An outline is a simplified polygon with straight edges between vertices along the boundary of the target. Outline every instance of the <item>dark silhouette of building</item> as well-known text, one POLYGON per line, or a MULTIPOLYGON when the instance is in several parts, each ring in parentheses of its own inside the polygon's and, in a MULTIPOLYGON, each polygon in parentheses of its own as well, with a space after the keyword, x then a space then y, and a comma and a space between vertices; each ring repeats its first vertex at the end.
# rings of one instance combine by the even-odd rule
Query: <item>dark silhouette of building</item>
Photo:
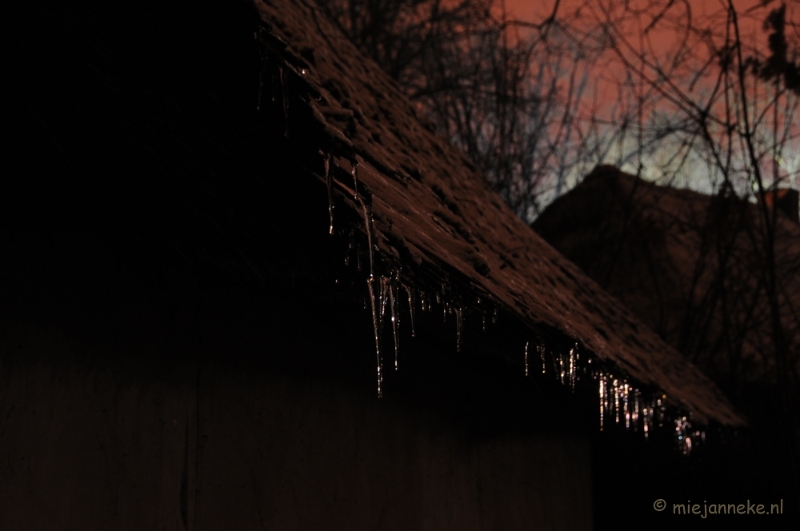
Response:
POLYGON ((738 497, 768 492, 771 497, 797 497, 797 451, 800 432, 797 415, 800 348, 800 228, 797 223, 797 191, 787 190, 766 193, 766 210, 761 204, 741 199, 725 186, 714 196, 656 185, 609 166, 600 166, 571 192, 556 200, 533 225, 537 232, 613 295, 628 306, 641 320, 711 377, 751 421, 751 428, 740 433, 734 458, 740 473, 726 483, 738 497), (765 230, 765 213, 774 227, 775 294, 781 329, 777 338, 766 270, 770 231, 765 230), (779 341, 786 341, 786 353, 777 348, 779 341))

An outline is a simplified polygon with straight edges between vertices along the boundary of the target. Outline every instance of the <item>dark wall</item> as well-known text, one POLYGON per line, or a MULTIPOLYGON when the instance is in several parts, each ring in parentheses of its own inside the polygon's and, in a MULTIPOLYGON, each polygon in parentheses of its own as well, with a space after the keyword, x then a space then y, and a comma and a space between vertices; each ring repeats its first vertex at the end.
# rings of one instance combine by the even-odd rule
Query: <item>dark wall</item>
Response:
POLYGON ((457 355, 453 335, 432 316, 420 317, 417 339, 403 335, 402 370, 387 377, 385 398, 376 398, 369 314, 347 298, 327 300, 300 287, 285 296, 282 287, 238 287, 218 276, 192 277, 190 269, 160 271, 156 280, 119 251, 105 247, 91 234, 74 232, 55 243, 31 233, 15 240, 6 233, 0 346, 0 526, 4 529, 460 529, 591 529, 591 483, 588 438, 563 427, 577 423, 573 412, 544 403, 538 393, 502 361, 486 359, 466 347, 457 355))

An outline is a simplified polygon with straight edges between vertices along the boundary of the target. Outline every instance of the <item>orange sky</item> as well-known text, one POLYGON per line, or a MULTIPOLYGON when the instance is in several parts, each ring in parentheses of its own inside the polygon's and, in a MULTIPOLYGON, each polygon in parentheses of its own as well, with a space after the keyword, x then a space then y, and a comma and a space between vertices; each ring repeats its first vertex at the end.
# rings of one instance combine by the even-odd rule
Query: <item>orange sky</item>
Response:
MULTIPOLYGON (((551 13, 556 0, 506 0, 506 8, 522 20, 533 21, 538 21, 551 13)), ((718 10, 727 4, 727 0, 687 0, 694 14, 702 16, 718 10)), ((734 4, 740 12, 744 11, 763 2, 759 0, 734 0, 734 4)), ((559 10, 565 13, 581 4, 584 0, 561 0, 559 10)), ((633 0, 628 3, 633 5, 646 3, 639 1, 633 0)), ((778 0, 774 0, 769 7, 780 5, 778 0)), ((787 9, 792 10, 791 0, 787 4, 787 9)))
MULTIPOLYGON (((505 5, 509 15, 530 22, 540 22, 551 13, 557 0, 505 0, 505 5)), ((767 6, 758 10, 756 18, 748 18, 745 14, 749 9, 764 3, 764 0, 733 0, 734 5, 741 15, 740 21, 743 32, 750 34, 754 32, 763 34, 765 42, 767 32, 761 27, 764 15, 781 4, 781 0, 771 0, 767 6)), ((698 20, 724 9, 728 2, 727 0, 685 0, 690 7, 694 19, 698 20)), ((787 0, 787 20, 800 24, 800 0, 787 0)), ((586 0, 560 0, 559 7, 559 13, 563 15, 572 12, 586 0)), ((649 4, 649 1, 639 0, 627 0, 630 6, 639 6, 649 4)), ((683 10, 685 3, 681 1, 674 4, 673 10, 683 10)), ((592 0, 590 4, 600 4, 596 0, 592 0)), ((601 0, 606 4, 610 0, 601 0)))
MULTIPOLYGON (((748 13, 751 8, 763 4, 763 0, 732 0, 739 14, 739 25, 742 36, 747 42, 749 37, 755 37, 751 42, 766 49, 768 32, 763 27, 763 22, 769 11, 781 5, 781 0, 772 0, 767 6, 748 13)), ((550 15, 556 0, 505 0, 508 16, 535 23, 540 22, 550 15)), ((729 0, 686 0, 690 6, 693 23, 705 26, 710 15, 724 11, 729 0)), ((651 51, 657 54, 668 54, 682 43, 675 41, 684 37, 665 31, 651 33, 651 51)), ((793 187, 800 187, 800 172, 797 167, 800 162, 800 155, 790 148, 785 158, 790 177, 794 174, 793 187)), ((787 0, 787 22, 800 26, 800 1, 787 0)), ((559 16, 565 16, 586 2, 582 0, 561 0, 559 6, 559 16)), ((673 4, 671 14, 675 15, 684 14, 687 5, 681 1, 673 4)), ((638 7, 649 4, 653 0, 628 0, 628 5, 638 7)), ((591 0, 590 3, 597 14, 597 6, 601 3, 608 4, 611 0, 591 0)), ((585 10, 587 24, 591 22, 590 10, 585 10)), ((794 35, 787 29, 788 39, 797 38, 796 29, 794 35)), ((613 76, 613 72, 603 71, 602 76, 613 76)), ((715 20, 722 20, 724 25, 724 18, 715 20)), ((603 89, 596 87, 603 93, 603 89)))

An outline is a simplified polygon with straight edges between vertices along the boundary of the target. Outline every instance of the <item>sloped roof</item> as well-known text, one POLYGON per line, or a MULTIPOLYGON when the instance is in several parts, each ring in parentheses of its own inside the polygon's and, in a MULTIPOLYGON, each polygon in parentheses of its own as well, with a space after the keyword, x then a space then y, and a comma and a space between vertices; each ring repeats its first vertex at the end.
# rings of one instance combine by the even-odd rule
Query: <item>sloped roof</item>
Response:
MULTIPOLYGON (((537 232, 628 306, 664 339, 711 374, 717 374, 720 378, 768 384, 775 381, 775 363, 771 316, 760 273, 763 269, 762 218, 759 207, 729 195, 710 196, 689 190, 658 186, 606 165, 597 169, 572 191, 555 201, 533 224, 537 232)), ((783 325, 790 345, 795 349, 795 371, 800 347, 800 319, 796 313, 800 305, 800 226, 780 210, 776 214, 775 256, 783 325)))
MULTIPOLYGON (((515 216, 483 183, 480 174, 464 155, 418 119, 414 108, 393 81, 371 62, 365 59, 310 1, 303 0, 257 0, 256 5, 265 24, 260 36, 270 61, 275 62, 290 80, 309 94, 304 103, 326 139, 330 164, 346 171, 328 174, 339 204, 368 220, 371 213, 375 224, 370 230, 368 221, 361 226, 384 256, 433 270, 452 270, 478 295, 490 299, 530 325, 548 326, 571 338, 628 377, 663 390, 673 404, 687 408, 699 421, 716 421, 726 425, 742 425, 746 423, 711 381, 601 288, 515 216), (355 178, 346 178, 356 162, 355 178)), ((289 119, 297 109, 288 108, 289 119)), ((316 172, 324 182, 324 170, 316 172)))

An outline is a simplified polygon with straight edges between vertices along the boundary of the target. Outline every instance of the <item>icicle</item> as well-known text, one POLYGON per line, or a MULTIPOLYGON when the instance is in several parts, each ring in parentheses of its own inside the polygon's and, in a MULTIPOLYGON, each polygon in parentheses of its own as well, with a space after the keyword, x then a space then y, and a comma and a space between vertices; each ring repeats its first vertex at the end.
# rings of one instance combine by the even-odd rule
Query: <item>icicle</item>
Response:
POLYGON ((569 351, 569 358, 568 362, 569 370, 569 383, 571 389, 574 393, 577 379, 578 346, 576 342, 574 347, 569 351))
POLYGON ((380 330, 378 326, 378 311, 376 304, 374 289, 374 268, 372 238, 372 216, 371 209, 362 203, 364 218, 369 250, 369 263, 370 269, 367 281, 371 308, 374 336, 376 348, 377 382, 377 393, 379 398, 382 397, 382 359, 380 349, 380 330))
POLYGON ((617 379, 613 379, 614 401, 615 417, 616 423, 620 423, 620 393, 619 382, 617 379))
POLYGON ((395 357, 394 362, 394 369, 398 371, 399 345, 399 328, 400 324, 399 317, 399 313, 397 310, 397 298, 395 295, 395 288, 392 283, 388 283, 388 287, 389 303, 390 307, 394 344, 395 357))
POLYGON ((542 374, 546 374, 546 364, 545 355, 546 351, 545 347, 543 343, 539 343, 537 346, 537 349, 540 354, 542 365, 542 374))
POLYGON ((378 305, 377 303, 378 313, 378 325, 380 330, 383 331, 384 329, 385 305, 386 301, 385 284, 385 277, 381 276, 378 279, 378 290, 377 297, 378 305))
POLYGON ((378 321, 374 289, 373 287, 374 279, 371 275, 367 280, 371 307, 374 335, 376 350, 377 374, 377 393, 379 398, 382 397, 382 362, 380 350, 380 330, 378 325, 378 321))
POLYGON ((354 182, 354 200, 359 201, 358 184, 358 163, 355 159, 352 165, 351 174, 353 178, 354 182))
POLYGON ((493 324, 496 324, 498 319, 498 312, 497 308, 493 308, 492 321, 493 324))
POLYGON ((634 431, 638 431, 639 420, 640 414, 640 397, 641 393, 638 389, 634 389, 634 406, 632 414, 632 420, 634 431))
POLYGON ((625 426, 626 430, 630 429, 631 418, 631 414, 629 406, 629 401, 630 387, 627 382, 623 384, 623 398, 624 406, 625 426))
POLYGON ((528 377, 529 375, 528 352, 529 346, 529 342, 526 341, 524 352, 524 364, 525 376, 528 377))
POLYGON ((374 279, 374 263, 373 252, 372 233, 373 217, 371 208, 364 205, 363 210, 365 218, 365 228, 367 233, 368 245, 369 269, 369 277, 374 279))
POLYGON ((485 313, 482 313, 482 332, 486 333, 486 317, 485 313))
POLYGON ((599 380, 599 385, 600 419, 600 431, 604 430, 605 404, 605 376, 601 374, 599 380))
POLYGON ((409 310, 411 328, 411 332, 412 338, 416 338, 415 331, 415 304, 413 294, 411 290, 408 286, 404 285, 403 286, 407 294, 409 310))
POLYGON ((462 313, 463 311, 461 307, 456 307, 452 309, 455 314, 456 318, 457 336, 457 352, 460 352, 461 348, 462 328, 462 313))
POLYGON ((324 161, 324 170, 327 187, 328 199, 329 223, 329 234, 334 235, 334 218, 333 187, 331 167, 331 154, 326 154, 324 161))

